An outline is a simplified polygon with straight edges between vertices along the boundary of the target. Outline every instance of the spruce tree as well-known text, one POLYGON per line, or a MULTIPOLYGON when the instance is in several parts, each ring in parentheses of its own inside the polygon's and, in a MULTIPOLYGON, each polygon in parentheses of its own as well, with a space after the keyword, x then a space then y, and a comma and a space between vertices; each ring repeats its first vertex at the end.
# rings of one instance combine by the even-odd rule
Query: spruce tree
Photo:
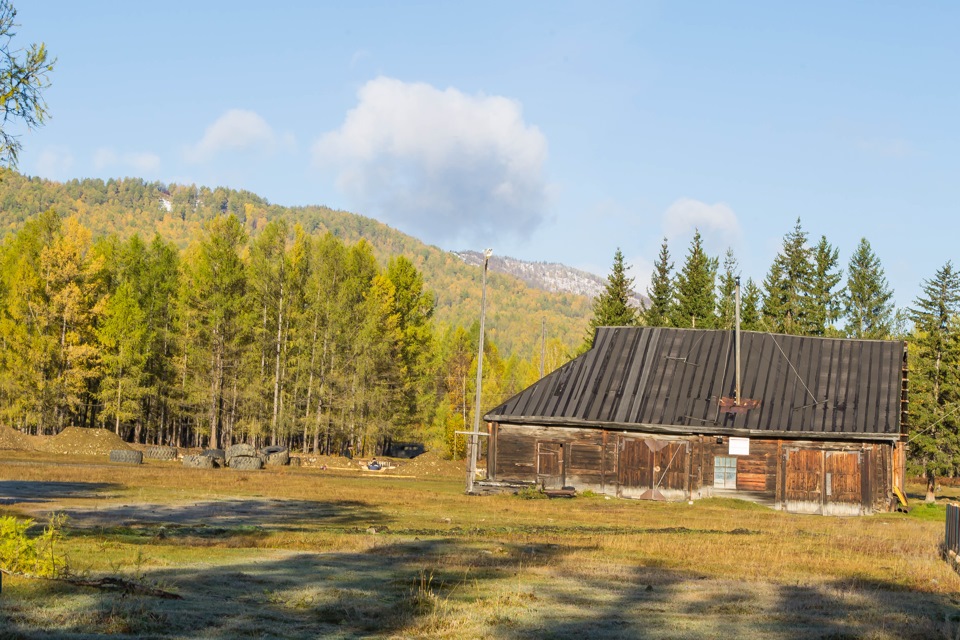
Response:
POLYGON ((824 336, 831 332, 836 333, 832 325, 839 319, 842 306, 843 291, 838 292, 833 290, 842 280, 842 269, 838 269, 838 252, 823 235, 812 253, 813 268, 811 274, 809 293, 809 315, 807 321, 807 335, 824 336))
POLYGON ((647 326, 658 327, 669 326, 674 300, 673 264, 670 260, 667 239, 664 237, 658 257, 654 264, 654 269, 651 279, 651 284, 647 291, 651 303, 643 310, 643 320, 647 326))
POLYGON ((691 243, 684 266, 677 276, 676 293, 676 304, 673 311, 673 325, 679 327, 713 328, 716 324, 715 305, 715 284, 718 265, 717 259, 708 257, 704 251, 700 234, 697 230, 691 243))
POLYGON ((924 281, 921 294, 909 311, 915 327, 911 338, 910 369, 910 408, 911 426, 910 447, 911 459, 919 473, 923 474, 927 481, 927 502, 933 502, 937 476, 954 476, 960 469, 960 419, 956 415, 955 407, 960 394, 960 328, 957 324, 957 315, 960 311, 960 276, 949 261, 935 275, 933 279, 924 281))
POLYGON ((741 299, 741 329, 745 330, 760 331, 765 330, 763 319, 761 312, 762 296, 761 290, 752 279, 748 279, 746 284, 743 288, 741 299))
POLYGON ((807 234, 803 231, 798 217, 794 230, 785 235, 781 252, 776 257, 766 278, 763 283, 765 292, 762 311, 765 323, 772 332, 800 335, 806 334, 809 311, 809 290, 813 267, 811 259, 811 251, 806 242, 807 234))
POLYGON ((721 329, 730 329, 734 327, 735 321, 735 297, 736 283, 740 273, 739 266, 732 249, 728 248, 724 258, 723 271, 719 279, 719 287, 717 303, 717 327, 721 329))
POLYGON ((630 305, 630 299, 633 294, 633 285, 634 279, 625 275, 629 267, 624 264, 624 258, 621 250, 617 247, 611 272, 607 278, 608 282, 603 291, 593 301, 593 316, 590 321, 588 333, 583 349, 589 349, 592 344, 596 329, 603 326, 634 326, 638 324, 638 310, 630 305))
POLYGON ((889 287, 879 259, 873 252, 867 238, 862 238, 849 264, 848 271, 847 291, 844 298, 847 321, 845 332, 848 337, 868 339, 884 339, 889 337, 893 329, 894 311, 892 301, 893 292, 889 287))

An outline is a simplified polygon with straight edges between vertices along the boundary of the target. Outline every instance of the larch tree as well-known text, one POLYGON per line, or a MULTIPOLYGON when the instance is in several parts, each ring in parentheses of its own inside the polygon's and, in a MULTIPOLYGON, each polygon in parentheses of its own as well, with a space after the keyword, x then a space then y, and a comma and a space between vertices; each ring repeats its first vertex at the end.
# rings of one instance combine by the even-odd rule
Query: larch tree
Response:
POLYGON ((784 237, 782 248, 776 257, 763 283, 765 292, 762 309, 764 323, 771 332, 801 335, 807 334, 808 329, 810 301, 809 296, 810 281, 813 270, 811 251, 807 244, 807 234, 803 231, 798 217, 794 229, 784 237))
POLYGON ((889 286, 879 259, 874 253, 866 238, 862 238, 849 263, 846 293, 844 298, 847 321, 845 332, 848 337, 864 339, 885 339, 891 335, 894 318, 893 293, 889 286))
POLYGON ((672 274, 674 266, 670 259, 667 237, 664 237, 659 254, 655 262, 650 286, 646 292, 651 302, 643 311, 642 317, 645 325, 653 327, 661 327, 670 325, 675 296, 673 274, 672 274))
POLYGON ((718 264, 717 259, 707 256, 703 247, 701 235, 697 229, 694 235, 685 262, 676 279, 676 303, 673 310, 673 325, 679 327, 713 328, 716 323, 716 304, 715 287, 718 264))
POLYGON ((247 240, 246 233, 238 220, 231 215, 217 217, 208 224, 190 259, 185 261, 183 286, 186 311, 192 321, 192 335, 187 347, 194 355, 196 366, 194 381, 200 388, 205 387, 205 409, 201 409, 199 420, 205 411, 209 430, 209 446, 216 449, 220 444, 224 421, 229 411, 230 390, 226 383, 231 373, 239 366, 241 351, 245 335, 244 305, 247 282, 246 269, 240 254, 247 240))
POLYGON ((147 334, 146 317, 138 302, 132 283, 128 281, 120 285, 106 303, 101 323, 97 330, 102 373, 98 397, 102 408, 100 414, 105 426, 112 420, 115 434, 122 436, 121 425, 137 420, 142 414, 141 401, 148 391, 145 382, 145 367, 147 352, 147 334))
POLYGON ((413 437, 413 429, 416 424, 423 424, 429 420, 429 412, 437 400, 430 395, 426 382, 433 346, 433 335, 430 321, 434 311, 433 294, 424 288, 423 277, 408 258, 400 256, 388 261, 386 276, 394 286, 394 306, 396 313, 399 336, 398 354, 399 358, 399 409, 396 419, 397 425, 404 437, 413 437))
POLYGON ((909 449, 912 462, 927 481, 926 502, 934 502, 937 477, 954 476, 960 471, 960 399, 960 327, 957 322, 960 311, 960 275, 948 261, 932 278, 923 282, 922 291, 909 312, 915 326, 910 339, 910 426, 909 449))
POLYGON ((50 86, 49 77, 56 61, 50 57, 44 44, 31 44, 26 47, 13 47, 13 38, 16 34, 16 10, 8 0, 0 0, 0 115, 3 124, 0 128, 0 163, 16 168, 22 144, 6 125, 11 122, 20 122, 30 130, 41 126, 47 118, 47 109, 42 92, 50 86))

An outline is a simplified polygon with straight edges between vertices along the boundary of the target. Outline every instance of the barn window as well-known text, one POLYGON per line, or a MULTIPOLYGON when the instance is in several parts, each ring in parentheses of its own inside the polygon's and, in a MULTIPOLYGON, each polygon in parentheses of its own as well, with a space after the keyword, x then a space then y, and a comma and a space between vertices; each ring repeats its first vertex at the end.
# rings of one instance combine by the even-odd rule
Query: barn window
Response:
POLYGON ((714 460, 714 488, 736 489, 737 461, 737 457, 723 456, 716 456, 714 460))

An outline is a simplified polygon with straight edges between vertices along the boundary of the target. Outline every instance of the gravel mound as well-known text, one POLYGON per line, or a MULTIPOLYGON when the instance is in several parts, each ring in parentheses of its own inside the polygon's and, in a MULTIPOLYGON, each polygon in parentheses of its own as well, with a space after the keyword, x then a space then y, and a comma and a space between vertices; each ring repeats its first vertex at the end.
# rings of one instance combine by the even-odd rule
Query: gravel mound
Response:
POLYGON ((17 430, 4 426, 0 426, 0 449, 29 450, 33 450, 36 437, 25 434, 17 430))
POLYGON ((51 453, 71 455, 106 455, 115 450, 126 450, 131 448, 122 439, 113 432, 105 429, 68 427, 56 436, 40 437, 34 447, 36 450, 51 453))

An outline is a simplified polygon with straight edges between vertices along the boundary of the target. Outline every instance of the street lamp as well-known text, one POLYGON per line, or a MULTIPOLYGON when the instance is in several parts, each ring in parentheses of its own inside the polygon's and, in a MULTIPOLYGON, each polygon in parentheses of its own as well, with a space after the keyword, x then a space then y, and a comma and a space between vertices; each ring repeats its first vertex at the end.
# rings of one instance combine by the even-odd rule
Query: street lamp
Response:
POLYGON ((489 260, 494 250, 489 248, 484 251, 484 257, 482 277, 480 325, 475 405, 475 413, 473 433, 469 437, 467 449, 468 465, 466 484, 466 492, 469 494, 473 492, 476 469, 477 456, 479 451, 478 447, 481 403, 482 367, 483 363, 485 316, 485 299, 486 277, 489 260))

